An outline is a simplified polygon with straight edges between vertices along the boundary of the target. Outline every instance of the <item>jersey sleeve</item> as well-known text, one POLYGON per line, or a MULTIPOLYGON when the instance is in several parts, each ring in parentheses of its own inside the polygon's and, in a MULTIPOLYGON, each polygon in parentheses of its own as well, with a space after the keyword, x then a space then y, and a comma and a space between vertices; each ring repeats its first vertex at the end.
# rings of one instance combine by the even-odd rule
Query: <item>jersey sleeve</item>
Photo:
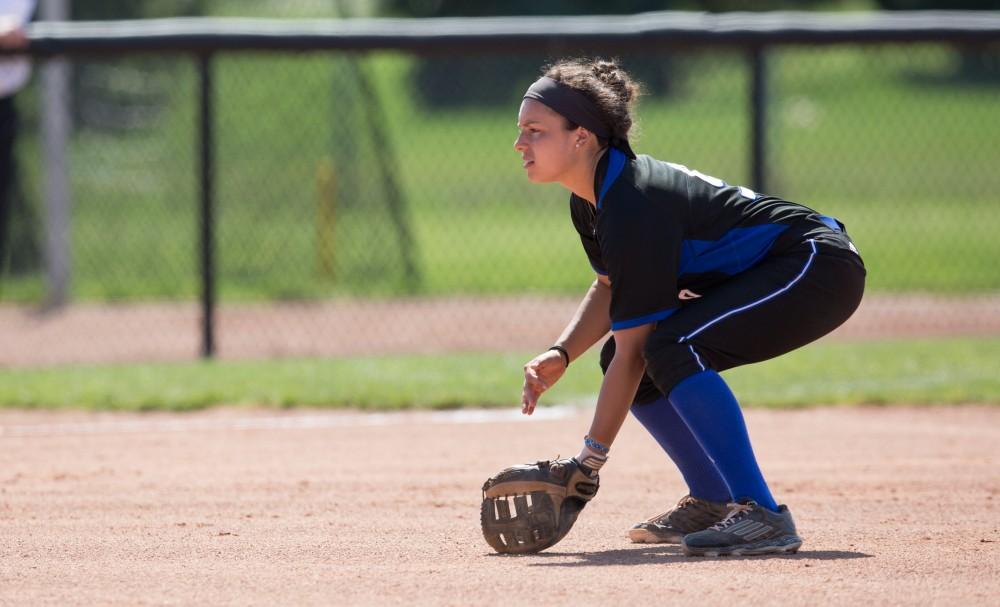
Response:
POLYGON ((683 206, 677 203, 662 201, 653 202, 638 196, 626 204, 621 200, 616 207, 602 212, 600 230, 600 246, 608 271, 612 292, 610 312, 612 330, 627 329, 662 320, 681 308, 677 295, 677 274, 681 253, 684 219, 683 206))
POLYGON ((572 220, 592 269, 598 274, 607 276, 608 272, 594 230, 595 225, 594 212, 589 203, 572 197, 570 205, 572 220))

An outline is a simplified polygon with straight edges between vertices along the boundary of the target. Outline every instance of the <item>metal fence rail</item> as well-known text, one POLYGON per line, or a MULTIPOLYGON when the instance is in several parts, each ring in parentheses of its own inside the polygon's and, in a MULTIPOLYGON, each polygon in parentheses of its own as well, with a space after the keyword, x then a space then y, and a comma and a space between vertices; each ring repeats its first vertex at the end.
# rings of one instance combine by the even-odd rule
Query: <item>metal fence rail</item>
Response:
POLYGON ((911 13, 856 13, 830 14, 789 12, 712 14, 708 13, 662 12, 626 16, 451 18, 418 19, 278 20, 231 18, 180 18, 109 22, 37 23, 30 27, 33 54, 87 54, 143 51, 162 52, 248 51, 403 50, 408 52, 497 51, 505 52, 561 50, 569 46, 620 52, 672 48, 798 44, 925 42, 991 43, 1000 36, 1000 15, 992 11, 923 11, 911 13))
POLYGON ((459 349, 529 349, 551 340, 589 280, 558 191, 525 184, 510 150, 517 99, 546 58, 597 53, 617 55, 646 85, 638 150, 836 214, 847 223, 871 269, 870 304, 846 334, 857 336, 905 334, 1000 332, 1000 274, 983 262, 998 255, 1000 130, 999 14, 939 13, 856 15, 663 13, 618 17, 310 21, 203 18, 31 25, 31 53, 42 65, 56 57, 72 64, 70 180, 73 202, 71 304, 40 315, 32 311, 48 300, 44 255, 30 233, 40 233, 47 166, 38 162, 36 89, 20 99, 27 121, 21 151, 20 223, 0 279, 0 364, 224 356, 318 355, 459 349))

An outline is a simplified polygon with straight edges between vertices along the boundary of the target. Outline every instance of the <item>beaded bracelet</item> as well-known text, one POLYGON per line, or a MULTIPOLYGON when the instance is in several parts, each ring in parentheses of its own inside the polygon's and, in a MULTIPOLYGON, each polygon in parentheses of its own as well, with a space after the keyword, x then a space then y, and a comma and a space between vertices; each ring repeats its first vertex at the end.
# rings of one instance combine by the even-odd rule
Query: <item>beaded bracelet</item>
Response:
POLYGON ((550 351, 556 351, 560 353, 564 359, 566 367, 568 367, 570 363, 570 360, 568 352, 564 347, 558 345, 554 345, 547 350, 550 351))
POLYGON ((606 446, 592 438, 588 434, 584 438, 584 442, 586 446, 595 451, 604 455, 607 455, 609 452, 609 447, 606 446))

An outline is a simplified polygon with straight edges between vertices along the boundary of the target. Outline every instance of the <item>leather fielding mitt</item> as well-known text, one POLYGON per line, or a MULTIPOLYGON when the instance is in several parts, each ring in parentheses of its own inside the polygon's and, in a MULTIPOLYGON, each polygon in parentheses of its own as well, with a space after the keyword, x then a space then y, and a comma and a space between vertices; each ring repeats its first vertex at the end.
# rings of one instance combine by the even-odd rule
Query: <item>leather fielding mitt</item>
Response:
POLYGON ((596 494, 599 487, 598 474, 581 466, 575 458, 564 458, 508 467, 487 480, 483 486, 483 499, 481 509, 481 522, 483 534, 487 542, 497 553, 512 554, 534 553, 552 546, 561 540, 573 526, 580 511, 596 494))

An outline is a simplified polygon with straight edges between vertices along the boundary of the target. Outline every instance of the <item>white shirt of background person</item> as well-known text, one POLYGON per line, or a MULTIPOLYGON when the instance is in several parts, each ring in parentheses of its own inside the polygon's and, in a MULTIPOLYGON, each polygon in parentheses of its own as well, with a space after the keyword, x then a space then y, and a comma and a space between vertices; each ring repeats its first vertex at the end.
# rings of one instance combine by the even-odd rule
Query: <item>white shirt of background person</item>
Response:
MULTIPOLYGON (((24 29, 34 12, 36 4, 34 0, 0 0, 0 47, 7 48, 23 48, 28 44, 24 29)), ((30 60, 25 56, 0 60, 0 98, 5 98, 13 95, 26 85, 30 75, 31 67, 30 60)))

